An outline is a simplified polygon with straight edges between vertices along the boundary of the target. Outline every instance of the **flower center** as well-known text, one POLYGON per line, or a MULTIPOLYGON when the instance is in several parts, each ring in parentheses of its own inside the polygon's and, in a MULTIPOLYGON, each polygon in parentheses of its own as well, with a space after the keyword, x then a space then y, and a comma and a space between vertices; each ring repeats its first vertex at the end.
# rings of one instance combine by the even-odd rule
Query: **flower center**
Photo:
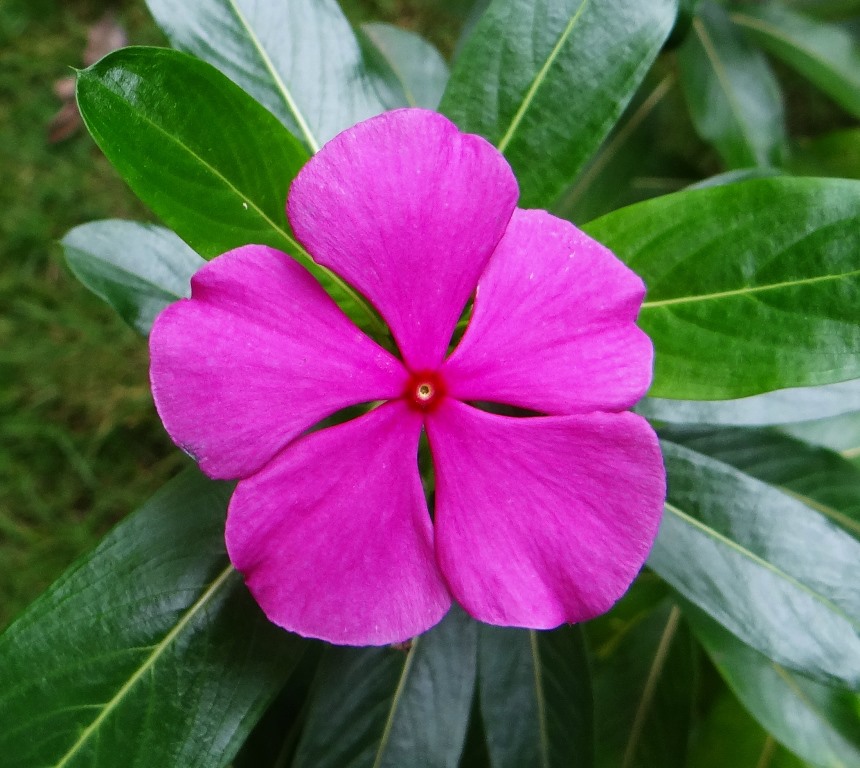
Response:
POLYGON ((404 395, 413 407, 425 412, 434 408, 440 401, 444 393, 443 383, 437 372, 432 371, 416 373, 411 376, 404 395))

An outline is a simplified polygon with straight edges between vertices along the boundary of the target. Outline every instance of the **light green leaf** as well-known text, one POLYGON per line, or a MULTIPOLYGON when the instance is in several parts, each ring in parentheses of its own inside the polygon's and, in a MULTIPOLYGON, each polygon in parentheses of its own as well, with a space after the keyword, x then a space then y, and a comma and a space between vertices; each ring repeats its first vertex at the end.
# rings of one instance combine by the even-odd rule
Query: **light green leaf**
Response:
POLYGON ((746 643, 777 662, 823 682, 835 682, 860 691, 860 543, 821 514, 788 495, 725 464, 665 440, 662 444, 669 482, 669 492, 660 532, 648 563, 671 586, 746 643))
POLYGON ((310 701, 306 723, 293 766, 297 768, 400 768, 404 766, 423 768, 456 766, 463 748, 475 683, 477 625, 456 606, 439 625, 412 641, 412 648, 329 648, 324 652, 310 701))
POLYGON ((300 138, 312 153, 342 130, 401 102, 392 103, 386 76, 373 70, 374 62, 366 59, 350 26, 335 0, 280 0, 276 2, 261 2, 257 0, 146 0, 150 10, 175 47, 210 62, 255 98, 300 138))
POLYGON ((591 682, 583 635, 579 627, 568 626, 549 632, 538 632, 481 625, 479 633, 479 702, 492 768, 521 768, 526 765, 552 768, 575 765, 584 768, 593 765, 593 722, 591 682))
POLYGON ((217 768, 228 765, 254 723, 283 684, 304 650, 305 642, 271 625, 250 597, 239 574, 229 565, 223 542, 223 526, 230 486, 209 481, 195 471, 187 471, 162 489, 136 513, 115 528, 92 553, 75 564, 0 637, 0 747, 4 768, 78 768, 115 768, 117 760, 143 768, 217 768))
POLYGON ((449 75, 448 66, 436 48, 416 33, 385 23, 367 23, 360 27, 385 58, 401 84, 408 105, 432 109, 436 109, 444 91, 449 75))
POLYGON ((714 2, 702 2, 689 34, 678 52, 680 81, 688 103, 693 121, 702 138, 713 144, 729 168, 779 164, 786 139, 782 99, 778 84, 763 54, 751 46, 729 19, 725 11, 714 2))
POLYGON ((744 29, 750 38, 804 76, 856 117, 860 117, 860 47, 852 35, 840 27, 823 23, 793 11, 778 2, 772 1, 754 5, 748 4, 731 15, 732 21, 744 29))
POLYGON ((602 143, 644 77, 670 31, 677 11, 677 0, 652 0, 646 3, 629 0, 494 0, 477 24, 456 61, 440 109, 464 130, 482 135, 503 151, 515 170, 521 189, 522 207, 550 207, 602 143))
POLYGON ((860 183, 846 180, 774 178, 679 193, 644 202, 604 216, 584 228, 609 247, 646 281, 648 292, 638 320, 655 344, 655 374, 650 396, 710 400, 738 398, 782 388, 827 384, 860 377, 860 326, 856 307, 860 306, 860 183))
POLYGON ((206 262, 170 230, 153 225, 121 220, 106 220, 87 223, 72 229, 61 241, 67 262, 74 275, 88 288, 113 307, 128 324, 144 335, 148 334, 156 315, 169 304, 190 294, 190 278, 206 262))
POLYGON ((750 426, 782 425, 828 417, 839 416, 860 410, 860 380, 854 380, 815 387, 784 389, 734 400, 708 401, 694 401, 665 399, 648 397, 637 404, 636 411, 649 419, 674 424, 694 424, 750 426))

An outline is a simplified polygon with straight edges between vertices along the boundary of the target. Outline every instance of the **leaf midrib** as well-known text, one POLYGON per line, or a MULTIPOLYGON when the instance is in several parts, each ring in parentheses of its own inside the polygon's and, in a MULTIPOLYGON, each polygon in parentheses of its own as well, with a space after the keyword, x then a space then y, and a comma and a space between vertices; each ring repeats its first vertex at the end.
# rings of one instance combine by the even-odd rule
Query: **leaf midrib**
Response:
POLYGON ((498 150, 503 154, 510 143, 536 96, 537 92, 545 81, 551 68, 574 29, 590 0, 582 0, 576 11, 571 17, 555 44, 544 63, 531 82, 524 96, 505 133, 496 145, 498 150))
POLYGON ((136 684, 188 625, 194 617, 218 592, 234 571, 233 565, 228 565, 214 580, 198 599, 190 606, 175 625, 154 648, 146 659, 128 679, 111 699, 103 705, 99 714, 81 733, 77 740, 53 767, 62 768, 74 757, 101 725, 121 703, 136 684))
POLYGON ((373 764, 373 768, 379 768, 383 760, 390 738, 396 713, 399 707, 414 661, 417 645, 421 640, 420 636, 413 639, 411 647, 408 651, 388 713, 373 764))
POLYGON ((826 607, 853 627, 860 629, 860 623, 849 615, 839 606, 795 577, 733 540, 666 501, 664 505, 667 511, 701 531, 708 537, 725 545, 747 560, 761 567, 810 596, 817 602, 826 607))
POLYGON ((824 275, 757 286, 752 286, 707 294, 693 295, 653 301, 645 301, 642 305, 642 310, 657 308, 671 305, 697 303, 730 297, 751 295, 780 289, 831 281, 846 279, 860 275, 860 269, 844 273, 824 275))
POLYGON ((269 72, 277 88, 281 94, 289 110, 295 119, 312 153, 316 153, 320 147, 320 143, 314 135, 297 104, 290 90, 280 76, 266 50, 234 0, 226 0, 240 24, 245 30, 251 43, 257 52, 265 67, 269 72))

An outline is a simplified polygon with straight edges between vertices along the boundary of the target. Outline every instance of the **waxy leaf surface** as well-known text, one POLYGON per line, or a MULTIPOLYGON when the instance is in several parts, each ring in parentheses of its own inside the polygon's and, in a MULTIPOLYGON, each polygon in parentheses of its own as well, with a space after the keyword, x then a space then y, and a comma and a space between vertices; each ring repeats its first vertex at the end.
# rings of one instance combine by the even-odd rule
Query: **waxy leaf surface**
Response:
POLYGON ((335 0, 146 0, 150 10, 175 47, 208 61, 237 83, 270 111, 314 152, 333 136, 357 122, 401 104, 402 94, 392 95, 388 89, 388 77, 373 68, 378 59, 365 57, 353 31, 335 0))
POLYGON ((662 444, 669 482, 666 512, 648 564, 671 586, 746 643, 777 662, 816 679, 860 690, 860 543, 827 518, 787 494, 708 457, 664 440, 662 444))
POLYGON ((696 647, 677 607, 665 600, 654 609, 638 613, 626 619, 616 634, 594 649, 594 677, 597 757, 596 764, 600 768, 675 768, 685 764, 690 730, 696 701, 697 661, 696 647))
POLYGON ((758 4, 747 4, 731 15, 732 21, 743 29, 750 38, 800 73, 856 117, 860 117, 860 44, 846 29, 822 23, 798 13, 776 1, 758 4))
POLYGON ((782 388, 825 384, 860 377, 860 326, 856 307, 860 306, 860 183, 850 180, 769 178, 707 189, 681 192, 638 204, 604 216, 584 228, 609 247, 645 280, 648 290, 638 321, 655 344, 655 374, 650 396, 710 400, 738 398, 782 388))
POLYGON ((323 655, 310 701, 306 723, 293 765, 297 768, 376 768, 405 766, 455 768, 462 752, 475 683, 477 624, 455 606, 439 625, 413 640, 411 648, 376 647, 364 648, 327 647, 323 655))
POLYGON ((0 637, 0 750, 4 767, 115 768, 117 762, 147 768, 215 768, 228 765, 257 718, 282 685, 304 650, 305 642, 271 625, 248 594, 240 576, 229 564, 223 542, 223 525, 230 486, 212 482, 190 469, 162 489, 136 513, 115 528, 92 553, 76 563, 0 637))
POLYGON ((646 74, 671 29, 676 13, 676 0, 652 0, 646 3, 630 0, 495 0, 483 15, 457 58, 440 109, 463 130, 483 135, 505 153, 520 182, 522 207, 550 207, 601 144, 646 74))
POLYGON ((837 768, 860 765, 860 695, 839 688, 822 685, 786 669, 741 642, 718 624, 696 609, 687 611, 693 630, 727 683, 747 709, 777 740, 802 758, 817 766, 837 768))
POLYGON ((763 54, 748 42, 741 31, 732 24, 726 12, 716 3, 707 1, 702 3, 688 35, 678 52, 680 81, 686 97, 694 124, 702 138, 712 143, 728 168, 775 165, 780 160, 786 138, 782 100, 778 84, 763 54))
POLYGON ((593 766, 594 752, 592 687, 582 629, 574 626, 539 632, 481 625, 479 629, 478 660, 478 686, 480 711, 492 768, 520 768, 525 765, 552 768, 575 765, 582 768, 593 766))
POLYGON ((365 303, 338 278, 315 264, 294 238, 286 219, 285 206, 290 183, 308 158, 307 150, 266 110, 212 66, 189 55, 165 49, 139 47, 119 50, 78 75, 77 97, 84 121, 97 144, 136 194, 193 249, 206 259, 248 243, 269 245, 281 249, 301 262, 360 325, 379 324, 365 303))
POLYGON ((153 225, 121 220, 102 220, 81 225, 68 232, 61 242, 67 262, 77 278, 88 288, 113 307, 128 324, 144 335, 148 334, 156 315, 170 303, 190 295, 190 278, 206 262, 170 230, 153 225))

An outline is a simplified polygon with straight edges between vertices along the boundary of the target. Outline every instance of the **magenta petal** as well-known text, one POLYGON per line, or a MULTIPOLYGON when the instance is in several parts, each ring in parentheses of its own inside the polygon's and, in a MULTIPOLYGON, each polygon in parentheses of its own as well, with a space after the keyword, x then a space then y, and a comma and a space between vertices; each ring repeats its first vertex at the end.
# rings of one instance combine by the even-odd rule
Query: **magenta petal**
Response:
POLYGON ((487 261, 503 233, 516 204, 518 189, 513 173, 502 155, 481 137, 462 133, 444 116, 417 108, 389 112, 361 123, 337 136, 309 161, 293 183, 288 200, 288 214, 295 233, 317 262, 333 270, 361 291, 374 304, 390 326, 406 362, 413 371, 435 368, 442 360, 459 317, 487 261))
POLYGON ((652 377, 652 344, 635 322, 645 291, 642 280, 605 248, 569 223, 540 210, 517 210, 479 283, 473 316, 460 344, 445 365, 444 374, 449 394, 459 399, 493 401, 554 414, 586 413, 596 410, 614 411, 628 409, 645 394, 652 377))
POLYGON ((404 641, 428 629, 442 618, 452 602, 434 560, 432 527, 417 468, 417 452, 422 416, 397 400, 352 421, 311 434, 294 443, 258 474, 239 483, 229 506, 226 537, 229 556, 269 619, 290 631, 340 644, 373 645, 404 641))
POLYGON ((150 337, 152 389, 157 409, 172 439, 196 458, 207 475, 220 478, 244 477, 257 470, 288 442, 321 419, 346 406, 399 396, 405 387, 406 373, 399 361, 366 336, 343 313, 304 268, 283 253, 263 246, 246 246, 220 256, 202 268, 192 279, 192 298, 169 306, 157 319, 150 337))
POLYGON ((438 561, 454 597, 473 616, 488 623, 541 629, 589 619, 608 610, 627 588, 643 564, 658 530, 665 493, 665 474, 656 435, 644 419, 631 413, 512 418, 487 413, 448 399, 427 418, 427 428, 436 471, 436 548, 438 561))

